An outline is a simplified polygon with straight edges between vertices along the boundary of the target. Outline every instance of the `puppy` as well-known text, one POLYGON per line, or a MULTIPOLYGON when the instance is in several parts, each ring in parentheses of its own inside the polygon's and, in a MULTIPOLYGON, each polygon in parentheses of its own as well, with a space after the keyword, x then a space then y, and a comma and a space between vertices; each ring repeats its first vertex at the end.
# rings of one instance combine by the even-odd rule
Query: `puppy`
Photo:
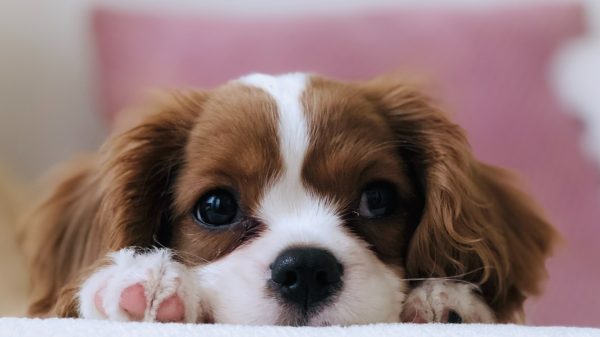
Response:
POLYGON ((520 322, 525 297, 538 294, 545 272, 544 264, 557 235, 529 198, 515 187, 513 177, 500 169, 475 160, 462 130, 419 92, 396 80, 378 79, 362 83, 343 83, 312 75, 296 73, 278 76, 256 74, 243 77, 213 90, 172 92, 166 100, 137 109, 98 152, 71 164, 57 186, 30 215, 23 238, 29 256, 33 286, 29 313, 36 316, 66 316, 126 321, 130 320, 326 326, 384 322, 520 322))

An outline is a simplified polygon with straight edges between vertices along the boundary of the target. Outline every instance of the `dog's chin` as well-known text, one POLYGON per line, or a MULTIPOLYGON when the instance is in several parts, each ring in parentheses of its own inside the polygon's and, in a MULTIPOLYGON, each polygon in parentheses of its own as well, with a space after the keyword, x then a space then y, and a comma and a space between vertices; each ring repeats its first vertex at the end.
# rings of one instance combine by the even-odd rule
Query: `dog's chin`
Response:
POLYGON ((400 313, 387 315, 366 321, 357 317, 357 319, 350 319, 342 314, 338 313, 327 306, 312 309, 307 311, 295 308, 283 307, 279 316, 275 321, 275 325, 290 326, 311 326, 315 327, 330 326, 346 326, 360 324, 385 323, 393 323, 399 321, 400 313))
MULTIPOLYGON (((372 313, 378 310, 352 310, 350 307, 345 309, 340 307, 339 303, 327 303, 307 310, 294 306, 283 304, 277 305, 275 310, 269 310, 263 311, 259 315, 257 311, 251 314, 238 312, 239 316, 217 317, 209 322, 214 323, 252 325, 256 325, 265 326, 269 325, 278 326, 292 326, 299 327, 303 326, 312 327, 337 326, 345 326, 365 324, 388 323, 397 323, 400 319, 400 310, 395 310, 387 312, 379 312, 377 316, 372 313)), ((367 303, 364 307, 370 307, 367 303)))
POLYGON ((362 324, 391 323, 399 322, 405 296, 403 291, 389 291, 386 302, 378 292, 352 291, 344 290, 332 298, 309 308, 286 303, 274 296, 270 295, 257 297, 253 296, 254 292, 235 292, 241 296, 232 301, 233 292, 212 292, 207 299, 217 300, 213 303, 211 314, 214 323, 252 325, 305 326, 345 326, 362 324))
POLYGON ((363 303, 363 306, 347 306, 345 300, 347 293, 342 292, 333 298, 327 300, 308 308, 284 303, 278 305, 279 310, 278 315, 270 324, 286 326, 312 326, 316 327, 325 326, 345 326, 361 324, 390 323, 395 323, 399 321, 402 308, 402 304, 385 308, 369 301, 363 303))
POLYGON ((289 305, 285 304, 281 305, 281 311, 279 316, 276 321, 276 325, 295 326, 318 326, 341 325, 343 322, 332 322, 321 318, 322 314, 327 312, 333 302, 332 300, 310 307, 301 307, 294 305, 289 305))
POLYGON ((328 322, 315 322, 313 319, 318 315, 319 309, 308 310, 303 310, 298 308, 292 307, 283 306, 281 313, 277 319, 276 322, 277 325, 291 326, 321 326, 332 325, 328 322))

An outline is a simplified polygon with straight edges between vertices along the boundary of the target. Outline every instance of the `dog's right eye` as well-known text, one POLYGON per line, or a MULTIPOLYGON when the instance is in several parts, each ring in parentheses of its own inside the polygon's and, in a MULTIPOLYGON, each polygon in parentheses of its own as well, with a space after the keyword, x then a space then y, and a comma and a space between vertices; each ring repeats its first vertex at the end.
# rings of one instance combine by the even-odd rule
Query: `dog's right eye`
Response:
POLYGON ((228 191, 220 189, 211 191, 202 196, 197 203, 192 213, 195 220, 202 225, 210 227, 219 227, 228 225, 235 221, 238 213, 238 205, 235 197, 228 191))

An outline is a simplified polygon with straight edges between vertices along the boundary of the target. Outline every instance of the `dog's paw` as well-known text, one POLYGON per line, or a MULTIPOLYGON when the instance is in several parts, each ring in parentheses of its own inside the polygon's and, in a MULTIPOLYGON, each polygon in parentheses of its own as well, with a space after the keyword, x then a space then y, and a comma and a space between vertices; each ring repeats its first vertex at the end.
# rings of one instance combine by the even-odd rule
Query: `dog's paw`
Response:
POLYGON ((438 322, 443 323, 491 323, 495 322, 494 315, 489 307, 477 293, 473 285, 457 281, 433 279, 424 282, 410 292, 404 304, 401 319, 402 322, 423 323, 438 322))
POLYGON ((190 271, 183 265, 173 260, 170 251, 165 249, 156 249, 141 253, 137 253, 132 249, 123 249, 109 255, 111 263, 93 273, 83 284, 78 295, 80 316, 84 318, 106 319, 124 321, 192 322, 196 322, 201 313, 200 296, 190 271))

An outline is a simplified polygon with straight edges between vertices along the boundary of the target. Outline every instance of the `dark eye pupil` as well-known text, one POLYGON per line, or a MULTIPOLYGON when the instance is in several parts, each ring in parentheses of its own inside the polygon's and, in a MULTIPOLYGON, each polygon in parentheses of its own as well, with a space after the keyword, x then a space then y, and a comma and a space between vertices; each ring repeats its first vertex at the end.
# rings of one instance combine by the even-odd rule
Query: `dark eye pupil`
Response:
POLYGON ((379 189, 372 189, 374 190, 369 190, 365 192, 367 195, 367 200, 369 209, 373 211, 380 212, 387 206, 387 196, 383 190, 379 189))
POLYGON ((360 212, 362 216, 371 217, 385 216, 392 212, 395 201, 395 191, 392 185, 388 183, 374 183, 364 189, 361 198, 360 212))
POLYGON ((198 202, 194 211, 194 215, 195 219, 203 224, 211 226, 221 226, 229 224, 232 222, 237 214, 237 204, 234 197, 229 192, 222 190, 218 190, 216 191, 210 192, 203 196, 198 202))

